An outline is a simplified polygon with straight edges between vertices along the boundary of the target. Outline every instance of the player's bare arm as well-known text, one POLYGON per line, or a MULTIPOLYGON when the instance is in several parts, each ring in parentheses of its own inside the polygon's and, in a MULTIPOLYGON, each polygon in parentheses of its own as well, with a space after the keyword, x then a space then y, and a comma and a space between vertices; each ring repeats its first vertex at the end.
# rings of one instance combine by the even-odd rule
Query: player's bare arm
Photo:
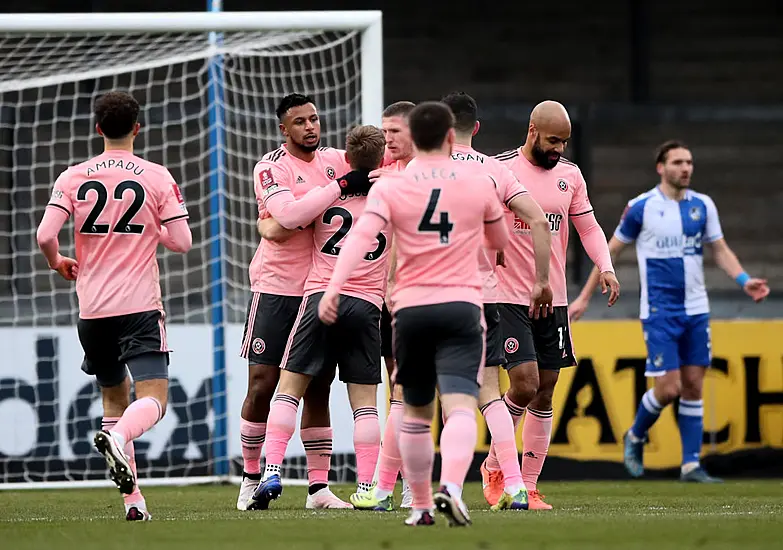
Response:
POLYGON ((530 226, 535 258, 536 274, 536 282, 531 293, 530 315, 537 319, 541 314, 546 317, 548 313, 553 313, 553 293, 549 283, 549 271, 551 251, 551 238, 550 225, 540 205, 529 195, 518 195, 509 202, 508 206, 518 217, 530 226))
POLYGON ((757 303, 762 301, 769 295, 770 290, 766 279, 750 277, 744 270, 736 255, 729 246, 724 238, 715 240, 711 244, 716 264, 730 277, 738 283, 743 289, 745 293, 757 303))
POLYGON ((283 243, 285 242, 297 233, 297 230, 292 230, 284 228, 276 219, 269 217, 271 218, 259 219, 257 222, 257 229, 260 236, 264 239, 272 242, 283 243))
MULTIPOLYGON (((601 273, 597 267, 594 267, 589 276, 579 295, 569 306, 569 316, 572 321, 575 321, 582 317, 588 306, 591 297, 599 283, 604 295, 609 292, 608 302, 608 307, 612 307, 619 297, 619 284, 614 273, 610 272, 601 273), (613 281, 616 285, 614 290, 612 286, 613 281)), ((620 253, 626 248, 627 244, 613 236, 608 243, 608 247, 613 265, 615 263, 620 253)))

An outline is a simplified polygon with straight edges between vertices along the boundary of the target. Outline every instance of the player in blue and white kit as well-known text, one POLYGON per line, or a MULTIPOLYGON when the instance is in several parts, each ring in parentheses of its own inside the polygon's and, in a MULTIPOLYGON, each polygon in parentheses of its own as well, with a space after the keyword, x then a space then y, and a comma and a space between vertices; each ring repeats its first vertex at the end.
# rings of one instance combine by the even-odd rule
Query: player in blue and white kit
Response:
MULTIPOLYGON (((640 313, 647 349, 646 376, 655 378, 654 386, 642 398, 634 423, 624 437, 624 460, 626 469, 633 478, 643 476, 643 447, 648 431, 658 418, 663 408, 680 396, 678 421, 683 451, 681 481, 712 482, 721 481, 708 475, 699 462, 703 430, 703 410, 702 391, 705 369, 711 364, 711 348, 709 322, 709 306, 703 270, 703 245, 712 245, 715 261, 753 300, 760 303, 770 292, 765 280, 749 277, 724 239, 716 207, 710 196, 689 190, 693 167, 692 155, 686 145, 671 140, 659 147, 656 159, 656 169, 661 178, 658 186, 630 201, 609 244, 613 262, 626 245, 635 242, 640 276, 640 313)), ((569 307, 571 319, 576 320, 583 314, 598 282, 598 273, 594 270, 579 296, 569 307)))

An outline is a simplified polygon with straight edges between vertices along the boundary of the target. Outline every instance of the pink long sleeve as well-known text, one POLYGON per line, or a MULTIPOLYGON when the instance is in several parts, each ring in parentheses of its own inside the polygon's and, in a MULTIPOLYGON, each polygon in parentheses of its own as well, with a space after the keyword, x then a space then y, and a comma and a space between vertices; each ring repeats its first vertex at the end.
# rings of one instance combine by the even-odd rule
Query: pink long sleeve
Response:
POLYGON ((312 189, 299 199, 295 199, 293 194, 288 188, 272 194, 265 200, 264 205, 267 211, 282 227, 291 230, 307 226, 317 217, 323 213, 330 205, 340 197, 341 189, 337 181, 333 181, 327 185, 312 189))
POLYGON ((601 273, 614 271, 610 253, 605 235, 602 229, 598 223, 593 213, 591 213, 570 218, 579 235, 583 246, 588 255, 597 267, 601 273))
POLYGON ((187 219, 178 219, 161 227, 160 242, 164 247, 174 252, 185 253, 191 249, 192 245, 192 234, 189 227, 187 219))
POLYGON ((42 219, 37 231, 37 240, 39 247, 45 256, 50 267, 55 268, 59 262, 60 255, 59 248, 58 234, 62 227, 69 217, 68 213, 58 208, 46 208, 42 219))
POLYGON ((366 213, 360 217, 358 222, 348 235, 344 244, 340 251, 329 285, 329 289, 339 292, 367 253, 375 248, 376 242, 376 237, 386 225, 386 220, 373 213, 366 213))

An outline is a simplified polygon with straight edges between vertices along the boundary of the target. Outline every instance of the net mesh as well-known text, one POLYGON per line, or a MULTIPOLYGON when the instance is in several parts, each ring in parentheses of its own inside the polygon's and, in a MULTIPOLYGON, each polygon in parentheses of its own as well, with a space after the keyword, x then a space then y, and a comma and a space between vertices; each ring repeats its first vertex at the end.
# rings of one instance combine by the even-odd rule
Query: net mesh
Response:
MULTIPOLYGON (((238 384, 229 379, 227 401, 231 437, 239 439, 232 426, 244 396, 244 364, 238 353, 249 292, 247 268, 258 241, 255 225, 256 209, 251 175, 255 162, 281 142, 274 108, 283 96, 296 90, 314 97, 322 120, 322 145, 342 147, 347 129, 361 121, 360 32, 238 32, 211 36, 207 33, 145 33, 103 35, 45 34, 13 35, 0 33, 0 334, 6 349, 15 350, 15 360, 0 368, 0 414, 16 415, 23 420, 0 429, 0 481, 93 479, 105 477, 105 467, 89 445, 89 433, 100 426, 99 389, 76 369, 81 360, 75 329, 79 309, 73 287, 48 269, 37 247, 35 233, 56 177, 66 168, 101 153, 102 141, 93 128, 91 107, 97 96, 113 88, 130 91, 140 101, 142 130, 136 141, 136 154, 167 167, 179 183, 188 206, 194 246, 185 256, 160 249, 159 264, 171 346, 190 355, 173 354, 170 414, 136 445, 140 477, 199 475, 211 472, 213 410, 211 313, 213 285, 222 286, 228 373, 235 367, 238 384), (218 90, 219 117, 210 110, 210 73, 223 75, 223 88, 218 90), (216 282, 211 276, 217 239, 222 245, 223 278, 216 282), (202 365, 185 365, 202 373, 177 377, 177 362, 194 355, 202 365), (218 173, 225 186, 221 195, 214 186, 218 173), (215 129, 221 137, 216 149, 210 137, 215 129)), ((63 255, 74 255, 71 222, 59 235, 63 255)), ((298 477, 306 474, 302 461, 296 460, 287 473, 298 477)), ((237 456, 239 447, 229 440, 230 455, 237 456)))

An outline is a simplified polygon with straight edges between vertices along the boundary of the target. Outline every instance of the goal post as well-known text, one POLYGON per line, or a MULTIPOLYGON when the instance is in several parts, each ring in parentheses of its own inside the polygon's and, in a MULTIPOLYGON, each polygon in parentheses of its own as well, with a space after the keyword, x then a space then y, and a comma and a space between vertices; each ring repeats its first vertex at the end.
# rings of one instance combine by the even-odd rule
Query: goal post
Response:
MULTIPOLYGON (((249 292, 248 265, 258 243, 252 169, 259 157, 281 144, 274 107, 285 94, 299 91, 315 98, 322 120, 322 144, 342 148, 348 128, 356 124, 380 124, 383 102, 382 19, 381 11, 213 12, 164 13, 7 14, 0 19, 0 232, 5 243, 0 244, 0 342, 11 360, 0 362, 0 416, 16 420, 0 428, 0 489, 44 487, 100 486, 106 483, 105 467, 87 437, 100 425, 99 388, 80 372, 81 352, 75 326, 79 314, 74 287, 52 274, 38 251, 34 233, 58 173, 101 152, 102 142, 94 132, 91 111, 93 100, 110 89, 130 90, 140 101, 142 130, 136 141, 136 154, 166 166, 178 181, 189 207, 194 248, 183 256, 160 249, 158 259, 172 355, 170 401, 166 417, 137 443, 139 477, 144 484, 198 483, 230 479, 230 463, 238 457, 238 417, 246 387, 246 365, 238 355, 249 292)), ((350 479, 353 470, 350 446, 353 424, 344 389, 335 384, 332 397, 337 479, 350 479)), ((298 479, 306 476, 301 443, 293 442, 284 474, 298 479)), ((74 254, 71 222, 59 234, 63 254, 74 254)))

